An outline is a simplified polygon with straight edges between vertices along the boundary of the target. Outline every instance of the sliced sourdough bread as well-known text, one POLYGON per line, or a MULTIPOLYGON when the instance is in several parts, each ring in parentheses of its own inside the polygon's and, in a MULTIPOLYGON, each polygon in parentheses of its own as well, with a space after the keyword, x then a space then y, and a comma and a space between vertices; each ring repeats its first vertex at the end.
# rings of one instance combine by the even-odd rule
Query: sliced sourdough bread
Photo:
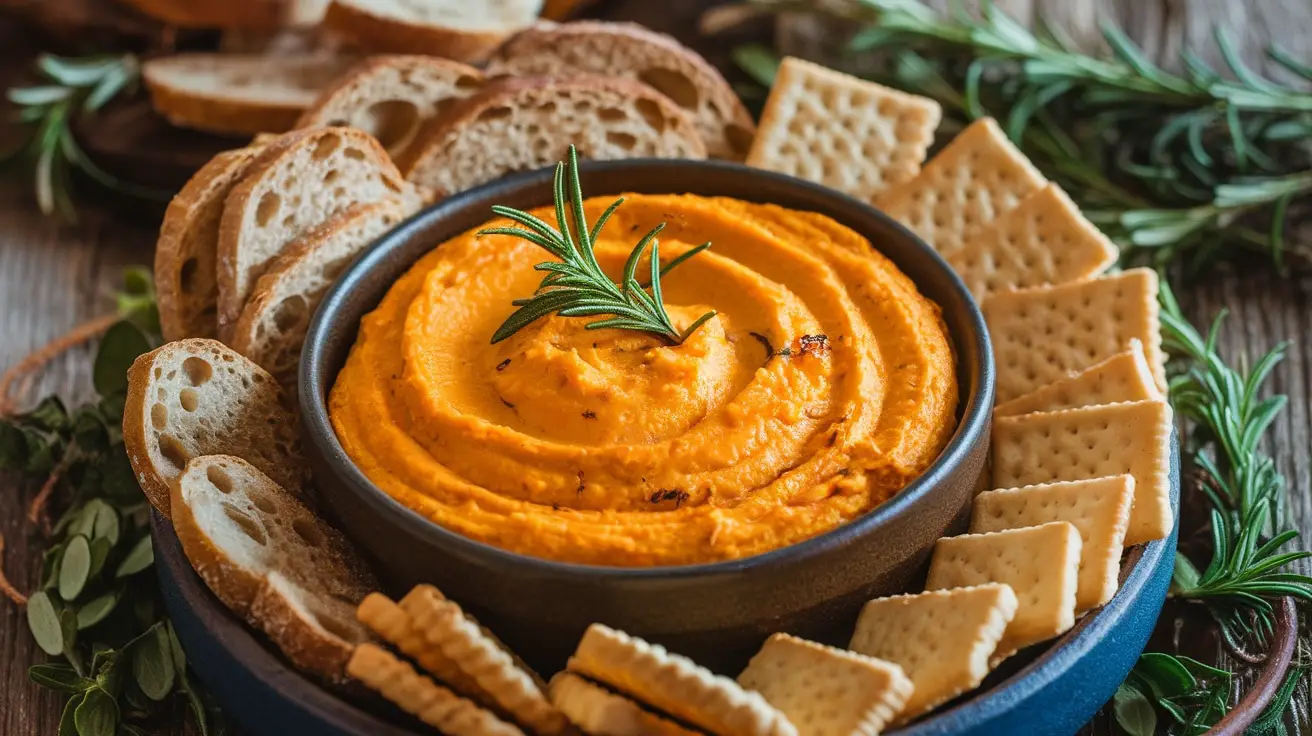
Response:
POLYGON ((170 518, 170 486, 193 457, 218 454, 235 455, 246 459, 292 493, 303 493, 306 468, 299 444, 297 417, 283 406, 284 394, 267 372, 215 340, 189 339, 170 343, 136 359, 129 371, 129 388, 124 410, 123 438, 136 478, 155 509, 170 518))
POLYGON ((342 599, 301 587, 279 572, 270 571, 250 607, 249 616, 299 670, 318 674, 334 684, 347 680, 346 667, 356 646, 372 639, 371 632, 355 619, 353 605, 342 599))
POLYGON ((217 285, 216 258, 219 227, 225 199, 252 162, 261 147, 253 146, 220 153, 198 171, 172 200, 165 213, 156 248, 154 274, 162 330, 165 340, 177 340, 189 337, 217 337, 217 285))
POLYGON ((508 74, 526 76, 561 76, 580 73, 588 73, 628 78, 648 84, 678 104, 692 117, 711 157, 741 160, 747 155, 756 128, 751 115, 722 75, 702 57, 670 37, 633 24, 595 21, 580 21, 559 25, 534 27, 517 35, 500 48, 489 65, 488 74, 508 74))
POLYGON ((273 258, 302 235, 352 205, 394 199, 414 201, 417 196, 401 176, 380 144, 365 132, 356 129, 335 127, 290 132, 267 146, 225 201, 218 246, 219 324, 220 337, 228 339, 255 284, 273 258))
POLYGON ((292 3, 285 0, 121 0, 126 4, 137 10, 170 26, 182 28, 212 28, 273 29, 284 25, 292 3))
POLYGON ((427 126, 399 164, 409 180, 449 195, 513 172, 540 168, 561 160, 572 142, 582 158, 615 159, 646 157, 703 159, 706 149, 690 117, 671 100, 650 87, 632 80, 588 75, 566 77, 505 77, 490 81, 485 88, 427 126))
POLYGON ((508 36, 531 25, 535 21, 542 6, 542 0, 429 0, 423 3, 404 0, 332 0, 324 19, 325 26, 349 36, 372 52, 427 54, 473 63, 484 61, 508 36))
POLYGON ((411 212, 399 199, 353 206, 302 236, 272 262, 268 270, 258 281, 234 329, 230 342, 231 347, 268 371, 291 396, 295 394, 299 357, 310 318, 328 288, 358 253, 411 212))
POLYGON ((142 76, 150 91, 152 106, 174 125, 227 135, 253 135, 261 132, 289 130, 324 87, 352 65, 351 59, 322 54, 286 56, 190 53, 154 58, 142 64, 142 76))
POLYGON ((337 681, 343 678, 345 665, 355 644, 370 639, 368 631, 354 620, 354 606, 378 585, 361 558, 342 534, 318 518, 292 494, 246 461, 233 456, 213 455, 193 458, 171 486, 172 521, 184 553, 203 581, 226 606, 264 632, 299 666, 337 681))
POLYGON ((296 128, 347 125, 361 129, 374 136, 395 157, 413 140, 421 125, 479 89, 483 83, 483 73, 473 67, 452 60, 420 55, 385 55, 367 59, 354 67, 321 93, 314 103, 298 120, 296 128))

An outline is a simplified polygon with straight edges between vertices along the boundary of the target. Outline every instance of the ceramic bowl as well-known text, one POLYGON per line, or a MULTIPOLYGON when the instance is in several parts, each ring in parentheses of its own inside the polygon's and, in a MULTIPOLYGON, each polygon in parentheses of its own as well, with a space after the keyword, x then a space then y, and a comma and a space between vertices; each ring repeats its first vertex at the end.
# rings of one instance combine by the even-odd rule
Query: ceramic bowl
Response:
POLYGON ((395 593, 421 582, 433 583, 462 605, 529 662, 547 673, 561 666, 589 623, 604 622, 730 673, 743 663, 769 634, 782 630, 821 640, 842 641, 865 600, 919 586, 935 539, 962 530, 987 454, 995 369, 982 315, 960 279, 931 248, 905 228, 865 203, 795 178, 724 162, 640 160, 584 163, 581 187, 590 196, 637 192, 725 196, 821 213, 862 234, 914 281, 925 296, 939 304, 954 346, 960 394, 958 428, 939 458, 916 480, 869 514, 807 541, 752 557, 708 564, 638 569, 560 563, 507 552, 447 531, 398 503, 371 483, 344 452, 330 424, 326 397, 355 340, 360 318, 376 307, 389 287, 434 246, 489 219, 493 203, 526 209, 551 203, 551 172, 546 170, 516 175, 455 196, 426 209, 379 240, 349 267, 325 298, 311 322, 302 358, 299 391, 300 409, 317 484, 336 522, 373 560, 386 585, 395 593))

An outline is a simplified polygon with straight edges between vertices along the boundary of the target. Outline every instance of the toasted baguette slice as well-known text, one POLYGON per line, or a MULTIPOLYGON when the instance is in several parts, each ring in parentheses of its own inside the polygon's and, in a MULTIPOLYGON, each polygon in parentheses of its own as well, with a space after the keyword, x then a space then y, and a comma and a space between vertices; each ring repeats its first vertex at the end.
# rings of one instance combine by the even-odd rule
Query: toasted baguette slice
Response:
POLYGON ((306 468, 299 444, 297 416, 283 407, 284 394, 268 372, 214 340, 189 339, 170 343, 136 359, 129 371, 129 387, 124 409, 123 438, 136 478, 155 509, 170 518, 170 486, 193 457, 221 454, 241 456, 293 493, 302 494, 306 468))
POLYGON ((367 49, 379 52, 434 55, 471 63, 481 62, 509 36, 535 22, 542 5, 542 0, 429 0, 425 2, 409 2, 405 0, 332 0, 324 19, 324 26, 350 36, 367 49))
POLYGON ((537 169, 561 160, 572 142, 582 158, 601 159, 648 157, 703 159, 706 155, 705 147, 690 118, 675 103, 648 86, 630 80, 587 75, 554 78, 506 77, 489 82, 484 90, 459 104, 453 111, 427 126, 399 164, 409 180, 449 195, 516 171, 537 169))
POLYGON ((213 28, 272 29, 280 27, 287 18, 290 3, 285 0, 121 0, 144 14, 171 26, 182 28, 213 28))
POLYGON ((373 57, 358 64, 327 88, 297 122, 298 128, 332 125, 349 125, 364 130, 375 137, 396 157, 414 138, 422 123, 433 118, 456 102, 481 89, 484 74, 473 67, 451 60, 419 55, 389 55, 373 57))
POLYGON ((301 587, 279 572, 270 571, 252 603, 248 615, 299 670, 321 676, 330 682, 339 683, 347 680, 346 667, 356 645, 372 640, 369 631, 355 619, 353 606, 343 600, 301 587))
POLYGON ((257 154, 261 146, 254 144, 248 147, 220 153, 198 171, 172 200, 165 213, 156 248, 154 274, 161 325, 165 340, 177 340, 189 337, 217 337, 217 293, 216 256, 219 227, 224 201, 257 154))
POLYGON ((276 571, 303 589, 342 600, 353 607, 377 586, 369 571, 345 537, 320 519, 296 497, 245 460, 232 456, 211 455, 194 458, 171 486, 174 527, 187 558, 213 592, 234 612, 247 617, 268 574, 276 571))
POLYGON ((508 74, 528 76, 561 76, 578 73, 588 73, 633 79, 652 86, 682 107, 694 120, 711 157, 740 160, 746 156, 755 132, 755 125, 750 114, 721 74, 701 56, 669 36, 651 31, 635 24, 594 21, 580 21, 560 25, 535 27, 520 33, 500 48, 489 66, 489 74, 508 74))
POLYGON ((220 336, 228 339, 255 283, 275 257, 300 236, 352 205, 415 196, 379 143, 361 130, 337 127, 298 131, 286 134, 265 148, 241 183, 232 190, 225 203, 218 246, 219 326, 220 336))
POLYGON ((156 110, 175 125, 219 134, 242 135, 289 130, 323 87, 349 68, 351 59, 322 54, 283 56, 189 53, 151 59, 143 64, 142 73, 156 110))
POLYGON ((354 206, 300 238, 276 258, 258 282, 238 321, 230 341, 231 347, 271 373, 289 395, 295 395, 300 352, 311 317, 328 288, 356 255, 383 233, 395 226, 410 212, 398 199, 354 206))

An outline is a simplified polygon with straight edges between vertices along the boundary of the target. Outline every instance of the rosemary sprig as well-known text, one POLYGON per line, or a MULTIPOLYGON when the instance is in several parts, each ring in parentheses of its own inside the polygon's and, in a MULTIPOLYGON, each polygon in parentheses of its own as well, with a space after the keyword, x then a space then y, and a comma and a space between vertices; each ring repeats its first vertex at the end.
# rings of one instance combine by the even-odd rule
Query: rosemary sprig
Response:
MULTIPOLYGON (((1290 254, 1309 260, 1312 253, 1290 248, 1283 238, 1290 204, 1312 191, 1312 150, 1305 142, 1312 133, 1312 94, 1260 77, 1242 63, 1228 34, 1221 28, 1214 34, 1230 78, 1207 66, 1193 52, 1184 54, 1184 73, 1171 73, 1154 64, 1110 22, 1101 29, 1112 54, 1106 58, 1082 54, 1059 29, 1045 23, 1033 32, 986 0, 977 18, 960 9, 945 18, 915 0, 752 0, 752 5, 769 10, 809 10, 861 25, 850 44, 850 53, 875 64, 877 81, 935 98, 945 106, 949 124, 959 124, 987 114, 998 118, 1008 133, 1046 174, 1064 186, 1098 225, 1122 247, 1125 260, 1149 260, 1162 265, 1183 258, 1199 268, 1240 248, 1267 253, 1282 270, 1290 254)), ((1275 62, 1300 79, 1312 79, 1312 68, 1276 46, 1268 51, 1275 62)), ((753 76, 770 75, 758 52, 736 57, 753 76)))
POLYGON ((72 124, 79 116, 93 115, 112 99, 135 86, 140 75, 137 60, 131 55, 70 58, 44 54, 37 59, 36 68, 42 80, 42 84, 8 88, 6 98, 16 108, 12 121, 29 129, 28 135, 12 150, 0 156, 0 165, 21 164, 31 165, 37 204, 44 214, 58 213, 67 218, 76 217, 71 192, 73 170, 80 171, 102 186, 136 197, 155 200, 168 200, 168 193, 126 182, 103 170, 82 149, 73 135, 72 124))
POLYGON ((546 272, 533 297, 512 302, 518 307, 493 335, 492 343, 501 342, 529 324, 553 312, 568 317, 611 316, 586 324, 586 329, 627 329, 655 334, 673 344, 679 344, 717 313, 708 311, 680 332, 673 326, 662 299, 661 278, 677 266, 711 246, 707 241, 661 266, 657 236, 665 228, 665 223, 658 224, 639 241, 626 261, 620 283, 613 282, 601 269, 594 252, 594 245, 608 219, 625 200, 617 198, 590 229, 584 211, 576 148, 570 145, 567 162, 558 162, 554 179, 554 202, 558 230, 538 217, 524 211, 499 205, 492 208, 494 213, 522 225, 524 229, 511 227, 480 229, 479 235, 511 235, 535 244, 560 260, 536 264, 535 270, 546 272), (640 260, 650 246, 650 282, 644 287, 635 276, 640 260), (572 210, 574 226, 571 230, 567 209, 572 210))
POLYGON ((1263 634, 1272 628, 1272 598, 1288 596, 1312 602, 1312 577, 1287 571, 1291 563, 1312 557, 1312 551, 1280 551, 1299 535, 1284 520, 1285 482, 1270 456, 1259 448, 1267 428, 1288 402, 1284 395, 1260 398, 1262 386, 1288 347, 1280 344, 1261 358, 1250 368, 1229 366, 1218 354, 1216 345, 1225 314, 1218 315, 1205 339, 1184 318, 1169 287, 1163 287, 1161 319, 1165 349, 1186 364, 1170 383, 1171 402, 1179 414, 1193 424, 1192 457, 1205 478, 1202 488, 1211 505, 1213 548, 1211 561, 1201 573, 1183 553, 1177 556, 1172 596, 1205 603, 1228 640, 1237 641, 1252 633, 1263 634))

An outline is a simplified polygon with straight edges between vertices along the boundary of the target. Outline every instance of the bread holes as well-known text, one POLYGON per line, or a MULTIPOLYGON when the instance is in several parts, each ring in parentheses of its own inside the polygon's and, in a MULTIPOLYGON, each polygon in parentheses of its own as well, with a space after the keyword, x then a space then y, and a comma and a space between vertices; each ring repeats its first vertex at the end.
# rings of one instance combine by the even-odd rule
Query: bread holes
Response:
POLYGON ((323 185, 328 186, 334 183, 339 178, 340 174, 339 170, 334 168, 325 173, 322 180, 323 185))
POLYGON ((208 480, 216 489, 225 494, 231 494, 235 486, 231 475, 224 469, 216 465, 210 465, 205 472, 208 480))
POLYGON ((667 120, 665 115, 659 104, 652 100, 646 99, 640 99, 635 102, 635 107, 639 113, 650 127, 658 133, 663 133, 667 127, 667 120))
POLYGON ((264 493, 253 488, 247 490, 246 494, 256 508, 264 514, 273 515, 278 512, 278 507, 276 503, 264 493))
POLYGON ((273 322, 279 331, 285 332, 303 323, 308 313, 308 303, 303 295, 295 294, 283 300, 278 306, 273 315, 273 322))
POLYGON ((275 192, 266 192, 260 199, 257 206, 255 215, 256 219, 256 224, 261 227, 269 225, 277 214, 281 206, 282 201, 280 195, 275 192))
POLYGON ((221 505, 225 514, 239 530, 259 545, 264 546, 268 544, 268 536, 259 522, 232 504, 224 501, 221 505))
POLYGON ((547 101, 538 106, 538 111, 545 114, 550 114, 555 112, 557 108, 555 101, 547 101))
POLYGON ((610 143, 622 149, 627 152, 631 152, 637 144, 637 138, 631 134, 613 131, 606 134, 606 140, 610 143))
POLYGON ((168 434, 160 434, 157 441, 160 454, 167 462, 176 467, 178 474, 184 469, 190 458, 190 454, 178 439, 168 434))
POLYGON ((624 110, 614 107, 603 107, 598 109, 596 114, 599 119, 605 122, 616 122, 624 120, 628 118, 628 114, 624 110))
POLYGON ((342 153, 346 158, 357 161, 363 161, 368 158, 366 153, 358 148, 354 147, 349 147, 342 153))
POLYGON ((476 90, 482 88, 484 80, 475 76, 466 74, 460 76, 455 83, 456 88, 463 90, 476 90))
POLYGON ((314 149, 311 154, 313 161, 323 161, 333 154, 341 145, 342 141, 341 136, 335 133, 329 133, 321 136, 314 149))
POLYGON ((199 392, 193 388, 184 388, 179 393, 179 402, 182 408, 188 412, 195 412, 199 404, 199 392))
POLYGON ((326 541, 325 536, 319 526, 313 519, 305 517, 298 517, 291 522, 293 530, 309 547, 321 547, 326 541))
POLYGON ((417 131, 421 117, 419 109, 414 103, 407 100, 386 100, 375 103, 364 110, 361 116, 361 128, 373 135, 388 151, 395 151, 407 144, 414 136, 417 131))
POLYGON ((495 121, 509 118, 514 115, 514 110, 508 106, 495 106, 484 109, 477 115, 477 119, 481 121, 495 121))
POLYGON ((157 430, 162 430, 166 428, 168 423, 168 408, 162 403, 155 403, 151 409, 151 424, 157 430))
POLYGON ((199 387, 210 381, 213 375, 213 368, 208 362, 200 358, 192 356, 185 359, 182 364, 183 371, 186 373, 188 380, 193 387, 199 387))
POLYGON ((700 96, 697 85, 685 75, 675 70, 660 68, 651 68, 638 73, 639 80, 655 89, 668 97, 681 107, 690 110, 698 110, 700 103, 700 96))

